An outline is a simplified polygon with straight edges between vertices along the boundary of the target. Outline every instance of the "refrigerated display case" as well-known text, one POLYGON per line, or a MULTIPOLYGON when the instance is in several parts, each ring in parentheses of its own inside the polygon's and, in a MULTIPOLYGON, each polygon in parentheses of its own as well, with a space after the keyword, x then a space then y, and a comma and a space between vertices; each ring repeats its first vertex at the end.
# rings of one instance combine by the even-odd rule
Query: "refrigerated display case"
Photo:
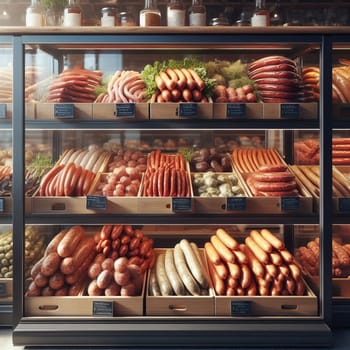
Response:
MULTIPOLYGON (((196 32, 179 29, 153 29, 137 28, 96 32, 87 28, 82 31, 68 30, 28 32, 14 37, 15 61, 18 67, 14 77, 16 96, 22 103, 15 104, 14 145, 14 230, 16 234, 14 245, 15 273, 15 345, 83 345, 136 346, 215 347, 264 345, 303 346, 329 346, 331 342, 331 251, 329 244, 332 221, 331 185, 332 170, 329 165, 332 130, 327 118, 331 109, 331 40, 316 30, 301 31, 268 29, 264 35, 255 29, 209 28, 196 32), (105 99, 91 100, 91 90, 102 77, 113 76, 115 80, 124 72, 137 71, 151 75, 163 60, 178 70, 179 62, 189 69, 200 61, 216 66, 219 62, 234 64, 234 76, 238 67, 256 69, 254 62, 271 56, 284 57, 287 66, 299 67, 291 74, 299 79, 300 69, 308 64, 319 67, 321 79, 320 96, 311 100, 309 91, 281 95, 271 101, 263 82, 259 94, 267 99, 263 102, 232 102, 215 99, 215 94, 206 102, 127 102, 105 99), (200 247, 196 260, 202 261, 202 272, 208 279, 202 295, 188 287, 189 296, 156 295, 151 288, 153 269, 169 249, 176 257, 177 246, 184 238, 200 247), (145 273, 135 297, 120 283, 117 295, 105 291, 108 283, 98 282, 96 274, 87 275, 98 251, 114 261, 121 256, 140 258, 145 273), (315 199, 293 171, 294 162, 292 141, 302 132, 313 133, 319 144, 319 201, 315 199), (53 157, 50 172, 31 194, 25 195, 24 147, 34 135, 42 135, 43 147, 53 157), (56 237, 69 235, 93 239, 97 248, 79 266, 83 280, 62 272, 63 259, 74 257, 53 247, 56 237), (45 273, 40 263, 26 276, 28 265, 24 259, 25 231, 31 227, 46 243, 42 261, 55 256, 55 267, 45 273), (319 242, 319 279, 312 285, 307 279, 302 261, 296 261, 298 242, 304 242, 310 229, 319 242), (229 258, 223 252, 216 264, 204 246, 216 245, 220 234, 232 243, 229 258), (33 89, 23 89, 26 68, 33 65, 40 72, 45 68, 45 80, 36 82, 33 89), (263 166, 270 165, 268 172, 275 172, 286 181, 276 187, 259 183, 266 170, 263 166), (113 175, 121 175, 121 169, 125 178, 134 176, 134 189, 111 188, 113 175), (253 242, 262 236, 271 241, 261 256, 262 269, 256 271, 252 261, 260 254, 253 242), (82 163, 87 169, 81 188, 69 186, 70 177, 82 163), (237 278, 218 277, 216 268, 222 261, 228 263, 225 268, 239 268, 237 278), (91 73, 88 83, 61 74, 78 68, 91 73), (132 238, 149 245, 145 253, 130 248, 132 238), (78 294, 68 295, 73 285, 79 289, 78 294), (75 87, 65 85, 68 79, 75 79, 75 87), (140 165, 141 175, 130 168, 140 165), (71 173, 62 171, 69 164, 71 173), (50 77, 57 78, 51 86, 50 77)), ((107 84, 107 94, 125 94, 124 86, 116 90, 107 84)))
POLYGON ((1 54, 0 63, 0 72, 3 85, 0 90, 0 129, 2 137, 0 143, 0 238, 0 248, 1 252, 0 269, 1 274, 0 281, 0 325, 7 326, 12 325, 12 302, 13 298, 12 283, 12 228, 11 224, 12 220, 12 186, 11 182, 12 166, 12 62, 13 56, 11 40, 11 36, 0 36, 0 50, 1 54))

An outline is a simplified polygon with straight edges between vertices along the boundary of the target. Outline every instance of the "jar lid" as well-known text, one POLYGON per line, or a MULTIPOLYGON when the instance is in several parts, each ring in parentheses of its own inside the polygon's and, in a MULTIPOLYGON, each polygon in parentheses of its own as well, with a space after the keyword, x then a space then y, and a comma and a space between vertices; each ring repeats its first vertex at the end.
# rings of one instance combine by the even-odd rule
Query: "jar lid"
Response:
POLYGON ((211 19, 209 23, 210 26, 218 26, 220 25, 225 26, 229 26, 229 22, 227 18, 222 16, 223 17, 219 16, 221 17, 216 17, 211 19))

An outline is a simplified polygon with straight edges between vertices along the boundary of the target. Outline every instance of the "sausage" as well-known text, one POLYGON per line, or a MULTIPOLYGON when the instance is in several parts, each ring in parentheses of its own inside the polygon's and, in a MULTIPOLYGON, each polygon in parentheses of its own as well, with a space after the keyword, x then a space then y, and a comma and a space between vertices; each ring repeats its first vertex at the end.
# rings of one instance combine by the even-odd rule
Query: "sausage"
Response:
POLYGON ((156 274, 156 269, 155 267, 151 270, 149 280, 149 291, 148 291, 150 296, 160 296, 162 295, 160 289, 157 279, 156 274))
MULTIPOLYGON (((165 253, 162 253, 157 256, 155 267, 156 274, 157 280, 161 293, 161 295, 166 296, 175 294, 174 293, 174 292, 171 285, 165 270, 165 253)), ((177 266, 177 262, 175 262, 176 264, 177 266)))
POLYGON ((62 257, 64 257, 71 256, 81 240, 82 240, 85 234, 85 233, 84 229, 80 226, 76 225, 76 226, 71 227, 63 238, 58 245, 57 249, 57 253, 62 257))
MULTIPOLYGON (((224 263, 222 262, 219 264, 213 264, 213 266, 216 272, 221 279, 224 280, 228 277, 229 274, 228 269, 224 263)), ((228 264, 227 265, 228 267, 228 264)))
POLYGON ((44 197, 46 188, 50 180, 58 174, 64 167, 63 163, 55 166, 45 174, 40 183, 40 186, 39 195, 44 197))
POLYGON ((45 255, 49 254, 52 252, 57 252, 57 249, 58 245, 61 241, 68 231, 68 229, 63 229, 65 230, 62 230, 57 234, 53 237, 47 246, 45 250, 45 255))
POLYGON ((229 262, 225 263, 227 264, 230 276, 234 279, 238 280, 240 277, 241 273, 241 269, 239 265, 235 263, 234 264, 229 262))
POLYGON ((251 230, 250 233, 250 235, 253 239, 265 252, 270 253, 272 252, 273 248, 271 244, 262 237, 260 233, 256 230, 251 230))
POLYGON ((165 257, 164 261, 165 265, 165 271, 173 290, 174 291, 176 295, 185 295, 186 293, 185 287, 177 271, 175 266, 174 259, 173 250, 169 249, 167 249, 165 253, 165 257))
POLYGON ((61 258, 56 252, 51 252, 53 253, 49 253, 44 259, 42 263, 41 269, 41 273, 45 276, 50 276, 54 274, 58 269, 60 265, 62 259, 61 258))
POLYGON ((254 254, 247 245, 243 244, 241 244, 240 247, 245 254, 246 254, 248 258, 248 262, 249 266, 256 277, 257 276, 262 278, 265 274, 265 269, 264 267, 254 254))
POLYGON ((159 74, 162 79, 165 83, 166 88, 171 91, 172 90, 177 87, 177 81, 172 78, 170 78, 168 74, 164 71, 159 72, 159 74))
POLYGON ((204 246, 205 251, 208 259, 214 264, 217 265, 221 263, 221 259, 218 253, 214 247, 210 242, 206 242, 204 246))
POLYGON ((282 257, 279 253, 279 252, 274 251, 270 253, 270 257, 271 261, 274 265, 279 266, 281 265, 283 261, 282 262, 282 257))
POLYGON ((202 266, 201 261, 199 261, 194 251, 191 246, 189 241, 186 239, 182 239, 179 244, 184 254, 187 265, 189 268, 193 276, 202 288, 207 289, 209 285, 208 281, 205 275, 202 270, 202 266))
POLYGON ((288 192, 296 189, 297 186, 296 181, 282 182, 271 182, 253 181, 252 183, 255 189, 260 192, 284 192, 284 191, 288 192))
POLYGON ((203 91, 205 87, 205 84, 203 80, 199 75, 194 69, 188 68, 188 72, 190 73, 196 84, 199 91, 203 91))
POLYGON ((34 282, 38 288, 42 288, 48 285, 49 278, 41 273, 40 271, 39 273, 37 273, 34 279, 34 282))
POLYGON ((246 244, 260 262, 266 265, 267 264, 269 263, 269 257, 267 253, 250 237, 248 237, 250 236, 246 237, 245 242, 246 244))
POLYGON ((95 253, 93 250, 90 254, 78 268, 71 274, 65 276, 65 280, 67 284, 71 285, 75 283, 81 278, 88 268, 95 257, 95 253))
POLYGON ((274 66, 280 64, 286 63, 291 65, 296 66, 296 62, 284 56, 274 55, 273 56, 269 56, 258 59, 248 65, 248 71, 250 72, 258 68, 260 68, 266 66, 274 66))
POLYGON ((49 287, 55 290, 58 290, 64 287, 65 281, 64 276, 60 271, 56 271, 49 279, 49 287))
POLYGON ((218 228, 216 231, 216 234, 218 237, 229 249, 234 250, 239 248, 239 243, 228 233, 222 228, 218 228))
POLYGON ((186 288, 189 292, 190 294, 195 295, 200 295, 200 288, 187 266, 185 256, 181 247, 179 243, 175 245, 174 252, 174 260, 178 273, 182 280, 186 288))
POLYGON ((214 247, 222 259, 227 262, 235 263, 235 255, 230 250, 230 249, 225 246, 222 242, 216 235, 212 235, 210 239, 211 242, 214 247))
MULTIPOLYGON (((267 183, 276 182, 287 182, 287 183, 291 182, 295 180, 295 175, 291 173, 286 171, 282 172, 269 172, 265 171, 263 172, 257 172, 252 175, 253 179, 258 182, 269 182, 267 183)), ((282 166, 274 165, 276 166, 269 166, 269 169, 273 167, 278 168, 282 166)), ((260 166, 259 169, 261 168, 260 166)))
POLYGON ((276 249, 279 250, 283 250, 285 247, 284 242, 277 237, 268 230, 266 229, 262 229, 260 232, 263 237, 276 249))
POLYGON ((226 290, 224 282, 219 276, 216 271, 213 264, 209 261, 208 262, 208 266, 210 274, 210 275, 212 279, 213 286, 217 295, 224 295, 226 294, 226 290))
POLYGON ((240 283, 242 288, 245 289, 249 287, 251 285, 252 279, 251 271, 248 265, 242 264, 241 267, 241 278, 240 283))
POLYGON ((301 277, 301 273, 300 268, 294 263, 292 263, 288 265, 292 276, 297 282, 301 277))
POLYGON ((279 251, 279 252, 283 259, 285 263, 292 263, 294 259, 292 254, 286 249, 283 249, 279 251))
POLYGON ((184 68, 180 68, 180 70, 183 74, 185 77, 186 81, 186 85, 189 90, 191 90, 195 88, 196 87, 196 83, 193 78, 188 69, 184 68))

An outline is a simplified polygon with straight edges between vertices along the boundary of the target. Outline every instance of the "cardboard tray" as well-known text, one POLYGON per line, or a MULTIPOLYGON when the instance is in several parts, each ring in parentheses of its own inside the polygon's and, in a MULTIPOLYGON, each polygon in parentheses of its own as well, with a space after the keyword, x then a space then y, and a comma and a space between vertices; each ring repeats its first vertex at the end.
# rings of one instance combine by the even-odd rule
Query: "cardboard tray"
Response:
MULTIPOLYGON (((49 197, 45 196, 38 196, 39 189, 34 195, 35 196, 25 199, 30 201, 30 205, 29 209, 32 214, 91 214, 96 213, 96 209, 92 206, 92 209, 89 205, 88 196, 53 196, 49 197)), ((110 155, 106 155, 106 158, 103 163, 100 170, 103 171, 107 165, 110 155)), ((60 159, 64 158, 65 152, 64 152, 56 164, 60 164, 60 159)))
POLYGON ((92 106, 92 120, 107 120, 122 121, 129 120, 127 121, 140 120, 149 120, 149 103, 94 103, 92 106))
POLYGON ((142 196, 144 184, 144 179, 142 179, 139 193, 137 202, 138 212, 140 214, 175 214, 182 213, 180 214, 193 213, 196 211, 195 206, 195 202, 193 198, 193 194, 192 189, 189 164, 190 163, 186 162, 186 175, 188 176, 190 185, 190 197, 176 197, 164 196, 160 197, 154 196, 142 196))
POLYGON ((55 120, 59 121, 80 120, 92 120, 92 103, 37 103, 35 113, 35 119, 40 120, 55 120))
POLYGON ((209 119, 213 119, 213 103, 199 103, 188 103, 150 103, 150 119, 209 119))
POLYGON ((94 317, 101 316, 109 317, 124 316, 143 316, 144 312, 144 300, 145 286, 147 278, 147 273, 145 273, 143 286, 141 295, 129 297, 125 296, 116 296, 112 297, 102 296, 96 296, 98 297, 79 295, 81 296, 64 296, 60 297, 52 296, 45 297, 41 296, 31 297, 25 297, 25 316, 79 316, 94 317))
POLYGON ((302 196, 284 197, 263 197, 253 196, 252 192, 246 182, 246 179, 249 174, 245 173, 243 174, 237 171, 237 175, 241 178, 241 182, 244 187, 247 194, 246 203, 245 208, 247 213, 252 214, 274 214, 293 215, 298 214, 309 215, 313 214, 313 200, 312 196, 299 180, 296 176, 297 185, 299 189, 300 193, 304 193, 307 194, 302 196))
POLYGON ((12 278, 0 278, 0 302, 9 301, 13 300, 12 299, 13 293, 13 282, 12 278))
POLYGON ((12 197, 8 197, 3 196, 5 197, 0 197, 0 216, 3 215, 7 215, 12 213, 12 204, 13 202, 12 197))
POLYGON ((215 174, 226 176, 232 174, 237 177, 238 181, 238 185, 243 190, 243 195, 234 197, 202 197, 198 194, 196 186, 194 184, 194 177, 198 174, 202 175, 206 173, 200 173, 192 172, 191 175, 192 188, 195 204, 195 209, 196 213, 215 214, 237 214, 242 213, 242 210, 245 210, 246 202, 246 197, 248 197, 245 186, 241 182, 241 180, 234 169, 232 172, 216 173, 215 174))
POLYGON ((318 301, 316 296, 312 291, 308 284, 306 284, 307 295, 301 296, 223 296, 215 296, 215 315, 218 316, 244 317, 255 316, 284 316, 288 317, 293 316, 318 316, 318 301))
MULTIPOLYGON (((214 295, 215 294, 213 289, 210 285, 209 291, 209 295, 201 296, 149 296, 149 280, 150 272, 148 276, 146 288, 145 309, 145 314, 148 316, 214 316, 215 312, 214 295)), ((205 256, 203 249, 199 249, 202 256, 202 261, 205 267, 207 268, 205 256)), ((156 256, 166 249, 154 249, 155 254, 156 256)))
POLYGON ((263 119, 263 103, 213 103, 213 119, 263 119))
POLYGON ((312 119, 318 119, 318 102, 309 102, 305 103, 263 103, 263 118, 266 119, 296 120, 295 119, 299 120, 312 119))
MULTIPOLYGON (((332 201, 333 212, 337 214, 348 213, 349 213, 350 209, 350 198, 346 197, 334 197, 333 196, 332 201)), ((339 177, 343 178, 344 182, 348 182, 350 187, 350 181, 343 175, 346 174, 350 174, 350 166, 343 166, 341 167, 337 166, 333 166, 333 172, 337 172, 337 173, 339 177)), ((314 211, 317 212, 319 211, 319 194, 313 189, 307 188, 308 191, 311 195, 313 199, 314 205, 314 211)), ((304 168, 309 166, 307 165, 299 165, 296 167, 300 168, 304 168)), ((291 171, 293 171, 293 167, 291 167, 291 171)))
MULTIPOLYGON (((13 117, 13 104, 11 103, 0 103, 0 120, 3 119, 12 119, 13 117)), ((25 103, 25 118, 26 120, 35 118, 35 108, 36 104, 34 103, 25 103)))

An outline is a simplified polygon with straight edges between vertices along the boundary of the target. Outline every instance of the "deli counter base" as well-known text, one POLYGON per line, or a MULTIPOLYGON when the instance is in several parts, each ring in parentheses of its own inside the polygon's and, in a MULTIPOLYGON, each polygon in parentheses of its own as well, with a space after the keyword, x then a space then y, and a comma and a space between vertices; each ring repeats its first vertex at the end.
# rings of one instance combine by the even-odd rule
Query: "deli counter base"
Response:
MULTIPOLYGON (((350 342, 350 329, 337 329, 333 331, 333 337, 334 343, 331 349, 336 350, 348 350, 350 342)), ((14 346, 12 342, 12 332, 11 328, 4 328, 0 330, 0 342, 2 350, 24 350, 25 346, 14 346)), ((302 348, 298 347, 299 350, 307 349, 312 350, 318 350, 320 347, 314 347, 302 348)), ((265 348, 267 350, 271 349, 272 350, 279 350, 286 349, 286 347, 281 348, 275 347, 265 348)), ((49 349, 45 345, 41 345, 39 349, 49 349)), ((73 346, 66 345, 65 349, 73 349, 73 346)), ((251 350, 257 350, 262 348, 252 347, 251 350)), ((234 346, 234 349, 238 350, 240 349, 234 346)), ((108 347, 108 349, 113 349, 113 347, 108 347)), ((31 349, 35 349, 35 347, 31 347, 31 349)), ((54 348, 50 347, 51 350, 54 348)))

